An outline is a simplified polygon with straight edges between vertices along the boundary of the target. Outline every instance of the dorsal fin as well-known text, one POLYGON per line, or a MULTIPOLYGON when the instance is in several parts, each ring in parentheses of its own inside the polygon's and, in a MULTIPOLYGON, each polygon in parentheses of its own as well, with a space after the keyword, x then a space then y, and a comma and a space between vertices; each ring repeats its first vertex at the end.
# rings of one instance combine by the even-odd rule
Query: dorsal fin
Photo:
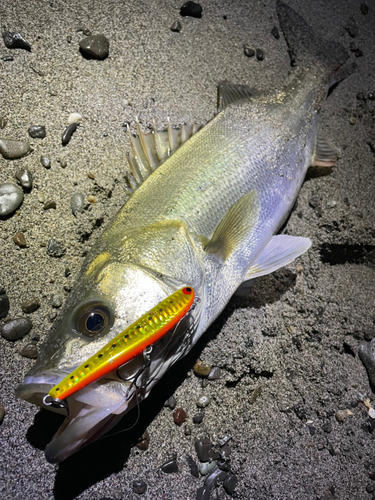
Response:
POLYGON ((193 135, 204 126, 200 124, 187 125, 185 124, 180 128, 171 127, 168 117, 168 122, 167 129, 161 130, 157 130, 154 122, 151 132, 143 133, 137 117, 136 122, 138 131, 138 135, 132 135, 128 126, 128 132, 131 149, 131 154, 127 154, 127 158, 130 168, 131 174, 126 177, 130 188, 130 193, 134 191, 146 180, 149 175, 159 167, 162 162, 178 149, 178 147, 189 139, 193 135))
POLYGON ((254 96, 254 91, 247 85, 239 85, 230 83, 226 81, 223 81, 218 84, 218 109, 222 110, 231 104, 249 100, 254 96))

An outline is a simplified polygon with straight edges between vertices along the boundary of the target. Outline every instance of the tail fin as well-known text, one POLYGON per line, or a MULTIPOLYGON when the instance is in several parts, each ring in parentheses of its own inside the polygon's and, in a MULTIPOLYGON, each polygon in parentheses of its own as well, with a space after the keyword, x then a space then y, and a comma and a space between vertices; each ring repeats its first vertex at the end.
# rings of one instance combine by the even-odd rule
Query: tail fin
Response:
POLYGON ((338 43, 319 39, 315 34, 311 27, 307 25, 303 18, 292 9, 280 0, 277 0, 276 5, 277 13, 281 27, 287 43, 292 67, 298 62, 310 63, 313 61, 318 61, 325 66, 331 74, 338 70, 348 59, 348 55, 344 48, 338 43))

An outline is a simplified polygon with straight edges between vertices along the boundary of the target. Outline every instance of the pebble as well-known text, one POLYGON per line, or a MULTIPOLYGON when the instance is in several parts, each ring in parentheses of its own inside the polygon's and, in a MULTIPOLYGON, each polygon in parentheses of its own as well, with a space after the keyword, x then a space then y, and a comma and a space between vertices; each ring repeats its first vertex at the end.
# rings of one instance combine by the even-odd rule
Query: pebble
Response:
POLYGON ((55 308, 60 308, 62 305, 64 300, 64 296, 62 294, 58 293, 53 293, 50 297, 50 304, 55 308))
POLYGON ((81 51, 93 58, 99 59, 103 59, 107 57, 109 52, 109 40, 103 35, 92 35, 85 38, 79 42, 80 47, 81 51))
POLYGON ((198 478, 199 476, 198 466, 197 465, 193 458, 189 455, 187 455, 186 458, 190 471, 190 472, 194 477, 198 478))
POLYGON ((94 204, 96 203, 96 200, 94 196, 90 195, 87 198, 88 202, 94 204))
POLYGON ((0 151, 5 159, 15 159, 20 158, 27 154, 30 150, 30 145, 28 141, 20 141, 8 139, 0 139, 0 151))
POLYGON ((264 54, 263 50, 258 48, 257 50, 256 48, 256 57, 258 61, 263 61, 264 59, 264 54))
POLYGON ((229 495, 232 495, 236 486, 238 481, 237 476, 233 473, 229 472, 227 476, 224 481, 223 486, 226 491, 229 495))
POLYGON ((5 127, 7 124, 7 119, 3 117, 1 117, 0 120, 0 129, 6 128, 5 127))
POLYGON ((92 32, 88 29, 84 29, 83 32, 84 35, 87 36, 91 36, 92 34, 92 32))
POLYGON ((172 459, 166 462, 161 465, 161 470, 165 473, 173 473, 178 472, 178 467, 177 463, 175 459, 172 459))
POLYGON ((4 289, 0 289, 0 319, 6 317, 9 311, 10 303, 9 304, 9 299, 4 289))
POLYGON ((45 196, 42 192, 38 192, 37 195, 38 200, 40 203, 44 203, 45 201, 45 196))
POLYGON ((212 401, 211 397, 206 395, 201 395, 203 396, 200 396, 196 403, 198 407, 203 408, 207 407, 211 402, 212 401))
POLYGON ((30 126, 28 132, 31 138, 45 138, 46 136, 46 131, 45 126, 41 125, 32 125, 34 126, 30 126))
POLYGON ((361 343, 359 348, 358 355, 366 369, 372 387, 375 391, 375 338, 370 342, 365 342, 361 343))
POLYGON ((38 298, 32 297, 32 298, 25 300, 21 305, 23 312, 27 313, 31 313, 37 310, 40 306, 40 302, 38 298))
POLYGON ((53 257, 57 258, 61 257, 66 253, 66 249, 64 244, 61 242, 53 238, 49 240, 47 248, 47 254, 53 257))
POLYGON ((62 168, 66 168, 67 166, 67 161, 65 159, 61 159, 60 161, 60 165, 62 168))
POLYGON ((4 418, 5 412, 5 410, 3 404, 0 403, 0 424, 1 424, 4 418))
POLYGON ((172 30, 170 31, 176 32, 180 32, 182 28, 181 23, 179 21, 175 21, 172 25, 170 29, 172 30))
POLYGON ((195 374, 202 377, 207 377, 209 374, 211 370, 212 366, 209 364, 203 361, 200 361, 200 360, 194 365, 193 369, 195 374))
POLYGON ((249 403, 252 404, 257 400, 260 395, 262 391, 262 385, 259 385, 254 389, 250 395, 249 399, 249 403))
POLYGON ((202 16, 202 8, 200 4, 192 1, 187 1, 187 2, 183 4, 180 10, 180 15, 183 16, 188 16, 196 18, 201 18, 202 16))
POLYGON ((68 118, 68 123, 69 125, 73 123, 78 123, 82 121, 82 117, 79 113, 75 112, 73 113, 71 113, 68 118))
POLYGON ((198 414, 194 415, 193 419, 193 423, 198 424, 199 424, 203 421, 204 415, 204 413, 200 412, 202 413, 196 413, 198 414))
POLYGON ((9 55, 7 55, 3 57, 2 56, 2 60, 5 62, 7 62, 14 61, 14 60, 13 56, 9 55))
POLYGON ((232 438, 232 436, 230 435, 224 435, 223 438, 218 441, 220 446, 222 447, 226 445, 232 438))
POLYGON ((220 482, 224 481, 225 480, 227 476, 227 472, 224 471, 220 469, 216 469, 216 470, 206 477, 204 484, 204 488, 209 488, 210 490, 220 482))
POLYGON ((138 448, 139 449, 144 451, 148 449, 150 441, 150 437, 148 431, 145 431, 141 437, 136 445, 138 448))
POLYGON ((133 493, 142 494, 146 491, 147 487, 147 483, 142 480, 134 480, 132 486, 133 493))
POLYGON ((206 475, 208 474, 217 468, 217 464, 216 461, 212 460, 214 461, 201 463, 199 465, 199 471, 201 474, 202 475, 206 475))
POLYGON ((207 438, 200 438, 195 441, 195 448, 198 458, 200 462, 208 462, 210 458, 210 457, 209 453, 212 447, 212 445, 211 441, 207 438))
POLYGON ((254 50, 246 45, 243 46, 245 56, 250 57, 248 58, 254 57, 255 53, 255 50, 254 50))
POLYGON ((81 193, 77 192, 72 195, 70 199, 70 204, 72 212, 75 216, 78 213, 83 212, 85 204, 85 196, 81 193))
POLYGON ((19 207, 22 202, 24 197, 22 189, 18 186, 12 183, 5 183, 0 185, 0 217, 8 215, 12 213, 19 207))
POLYGON ((67 127, 62 135, 62 145, 67 145, 69 142, 73 134, 79 125, 79 123, 72 123, 67 127))
POLYGON ((167 401, 166 400, 163 406, 165 407, 169 407, 170 409, 174 409, 176 405, 176 399, 173 395, 169 397, 167 401))
POLYGON ((30 331, 32 327, 32 322, 27 318, 17 318, 4 323, 0 328, 0 332, 3 337, 8 340, 13 341, 23 338, 30 331))
POLYGON ((180 426, 185 422, 187 415, 185 411, 181 408, 177 408, 173 413, 173 419, 176 425, 180 426))
POLYGON ((362 3, 360 7, 361 13, 365 15, 367 15, 369 11, 369 8, 367 4, 366 3, 362 3))
POLYGON ((57 205, 55 201, 51 200, 49 200, 44 204, 43 208, 44 210, 55 209, 56 209, 57 205))
POLYGON ((14 243, 18 245, 19 247, 24 248, 27 246, 26 240, 24 234, 20 232, 17 232, 13 237, 13 239, 14 243))
POLYGON ((208 376, 208 380, 217 380, 221 378, 222 374, 221 369, 218 367, 213 367, 210 372, 208 376))
POLYGON ((31 45, 17 32, 9 32, 7 31, 2 33, 3 40, 6 47, 12 49, 18 48, 23 49, 30 51, 31 51, 31 45))
POLYGON ((20 352, 21 356, 31 359, 36 359, 38 356, 38 352, 37 348, 35 344, 28 344, 22 348, 20 352))
POLYGON ((21 168, 23 169, 20 169, 16 172, 15 177, 22 187, 22 188, 26 190, 30 190, 32 188, 33 182, 33 177, 31 172, 26 169, 21 168))
POLYGON ((184 428, 185 437, 186 436, 190 436, 192 432, 191 427, 189 425, 185 425, 184 428))
POLYGON ((51 162, 50 159, 46 156, 41 156, 40 160, 43 167, 47 168, 48 170, 51 166, 51 162))
POLYGON ((349 21, 345 28, 348 33, 350 37, 354 38, 354 37, 358 36, 359 30, 357 26, 353 21, 349 21))
POLYGON ((275 39, 279 39, 280 37, 279 32, 277 27, 276 26, 272 28, 271 33, 274 37, 275 39))

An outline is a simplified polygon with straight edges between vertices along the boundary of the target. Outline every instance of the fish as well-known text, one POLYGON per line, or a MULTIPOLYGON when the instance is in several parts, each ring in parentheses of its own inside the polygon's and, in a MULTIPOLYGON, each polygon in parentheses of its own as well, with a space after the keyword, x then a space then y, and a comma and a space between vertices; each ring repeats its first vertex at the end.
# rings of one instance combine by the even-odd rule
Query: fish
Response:
POLYGON ((174 128, 168 123, 167 129, 144 133, 137 122, 138 134, 129 136, 132 153, 128 157, 130 170, 129 183, 131 195, 91 248, 63 311, 40 350, 38 359, 16 391, 18 397, 67 417, 45 449, 46 459, 52 463, 59 463, 108 431, 132 408, 144 399, 172 365, 185 356, 224 309, 234 293, 248 293, 252 280, 285 266, 311 248, 310 238, 278 233, 293 207, 309 166, 313 164, 332 165, 338 152, 326 143, 318 129, 319 115, 330 88, 352 72, 343 66, 349 56, 338 43, 321 41, 297 12, 278 0, 276 6, 280 26, 286 40, 293 68, 284 86, 275 92, 259 93, 248 86, 227 82, 218 82, 218 113, 203 128, 195 124, 174 128), (192 288, 195 294, 194 305, 176 326, 119 367, 66 397, 63 404, 51 404, 45 396, 72 372, 92 357, 157 304, 184 287, 192 288))

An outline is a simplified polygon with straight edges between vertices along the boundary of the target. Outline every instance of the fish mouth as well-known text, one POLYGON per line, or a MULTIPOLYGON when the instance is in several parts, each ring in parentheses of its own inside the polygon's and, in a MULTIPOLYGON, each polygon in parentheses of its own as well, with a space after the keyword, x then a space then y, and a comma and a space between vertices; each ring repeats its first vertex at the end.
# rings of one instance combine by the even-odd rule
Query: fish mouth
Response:
POLYGON ((59 372, 43 372, 43 373, 25 377, 24 382, 16 390, 16 396, 46 409, 65 415, 66 418, 44 451, 47 461, 51 463, 58 463, 64 460, 84 446, 97 439, 111 428, 116 425, 126 412, 136 404, 135 391, 130 382, 126 383, 113 380, 102 380, 92 384, 66 399, 66 408, 51 406, 45 399, 50 389, 56 385, 66 373, 59 372))

